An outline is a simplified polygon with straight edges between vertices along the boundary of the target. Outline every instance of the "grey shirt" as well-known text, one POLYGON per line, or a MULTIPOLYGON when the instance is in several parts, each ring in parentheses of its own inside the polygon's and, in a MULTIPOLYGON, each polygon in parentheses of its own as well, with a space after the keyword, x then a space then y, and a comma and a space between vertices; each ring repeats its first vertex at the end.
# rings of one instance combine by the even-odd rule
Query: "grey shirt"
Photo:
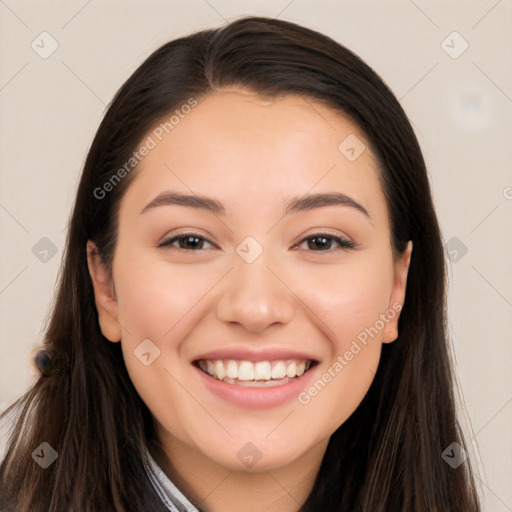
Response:
POLYGON ((200 512, 181 492, 171 481, 163 471, 157 464, 148 451, 147 452, 147 461, 144 461, 145 469, 151 483, 164 504, 170 512, 200 512))

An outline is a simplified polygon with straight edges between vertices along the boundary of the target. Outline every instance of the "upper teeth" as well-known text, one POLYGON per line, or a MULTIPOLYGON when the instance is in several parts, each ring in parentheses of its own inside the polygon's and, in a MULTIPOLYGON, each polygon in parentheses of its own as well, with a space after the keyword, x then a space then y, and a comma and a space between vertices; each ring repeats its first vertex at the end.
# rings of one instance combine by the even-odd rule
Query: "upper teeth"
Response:
POLYGON ((291 378, 302 375, 310 366, 311 362, 303 360, 289 360, 261 361, 255 362, 244 360, 200 360, 198 364, 205 372, 220 380, 226 377, 243 381, 281 379, 286 377, 291 378))

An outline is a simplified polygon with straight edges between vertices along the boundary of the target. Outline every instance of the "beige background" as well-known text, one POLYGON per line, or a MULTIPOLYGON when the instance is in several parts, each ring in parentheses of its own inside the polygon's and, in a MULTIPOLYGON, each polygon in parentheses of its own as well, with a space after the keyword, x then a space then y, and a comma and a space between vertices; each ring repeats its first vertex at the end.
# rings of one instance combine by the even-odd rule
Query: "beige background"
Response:
POLYGON ((512 0, 448 1, 323 1, 303 0, 259 1, 197 0, 183 1, 32 1, 0 0, 1 38, 0 104, 1 176, 0 206, 1 246, 0 294, 1 320, 0 345, 0 409, 11 403, 31 383, 30 351, 40 340, 42 323, 51 300, 64 240, 64 232, 81 166, 106 105, 123 82, 150 52, 169 40, 198 29, 217 26, 242 14, 266 15, 300 23, 335 38, 365 59, 390 85, 410 117, 425 154, 444 238, 451 250, 449 316, 458 374, 472 428, 464 427, 475 463, 479 466, 479 481, 487 512, 512 511, 512 375, 512 274, 511 270, 512 236, 512 52, 512 0), (48 253, 46 263, 31 250, 45 236, 55 245, 56 254, 48 253), (47 57, 52 44, 59 44, 55 52, 47 57))

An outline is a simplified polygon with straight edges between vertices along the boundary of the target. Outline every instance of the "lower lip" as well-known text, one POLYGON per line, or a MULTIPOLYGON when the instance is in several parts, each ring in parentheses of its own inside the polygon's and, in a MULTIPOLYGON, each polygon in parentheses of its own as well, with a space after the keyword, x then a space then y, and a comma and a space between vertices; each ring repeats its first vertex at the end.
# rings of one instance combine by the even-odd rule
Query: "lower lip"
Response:
POLYGON ((311 382, 315 368, 312 368, 299 377, 291 381, 281 385, 269 387, 246 387, 234 384, 226 383, 210 376, 197 367, 193 365, 194 370, 198 372, 201 379, 205 386, 210 392, 223 399, 241 407, 255 409, 262 409, 274 407, 281 405, 297 397, 302 390, 311 382))

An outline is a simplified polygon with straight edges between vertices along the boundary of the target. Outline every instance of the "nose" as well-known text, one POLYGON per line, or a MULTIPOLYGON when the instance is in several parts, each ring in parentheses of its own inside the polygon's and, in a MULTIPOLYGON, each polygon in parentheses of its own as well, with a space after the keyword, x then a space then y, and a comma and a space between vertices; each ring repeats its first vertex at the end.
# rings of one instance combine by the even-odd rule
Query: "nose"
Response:
POLYGON ((226 277, 223 292, 217 306, 217 313, 218 319, 224 322, 237 323, 242 325, 249 331, 256 333, 263 331, 272 324, 285 324, 290 322, 295 315, 294 294, 286 284, 286 278, 277 270, 268 265, 264 254, 252 263, 247 263, 241 259, 235 263, 235 267, 226 277))

